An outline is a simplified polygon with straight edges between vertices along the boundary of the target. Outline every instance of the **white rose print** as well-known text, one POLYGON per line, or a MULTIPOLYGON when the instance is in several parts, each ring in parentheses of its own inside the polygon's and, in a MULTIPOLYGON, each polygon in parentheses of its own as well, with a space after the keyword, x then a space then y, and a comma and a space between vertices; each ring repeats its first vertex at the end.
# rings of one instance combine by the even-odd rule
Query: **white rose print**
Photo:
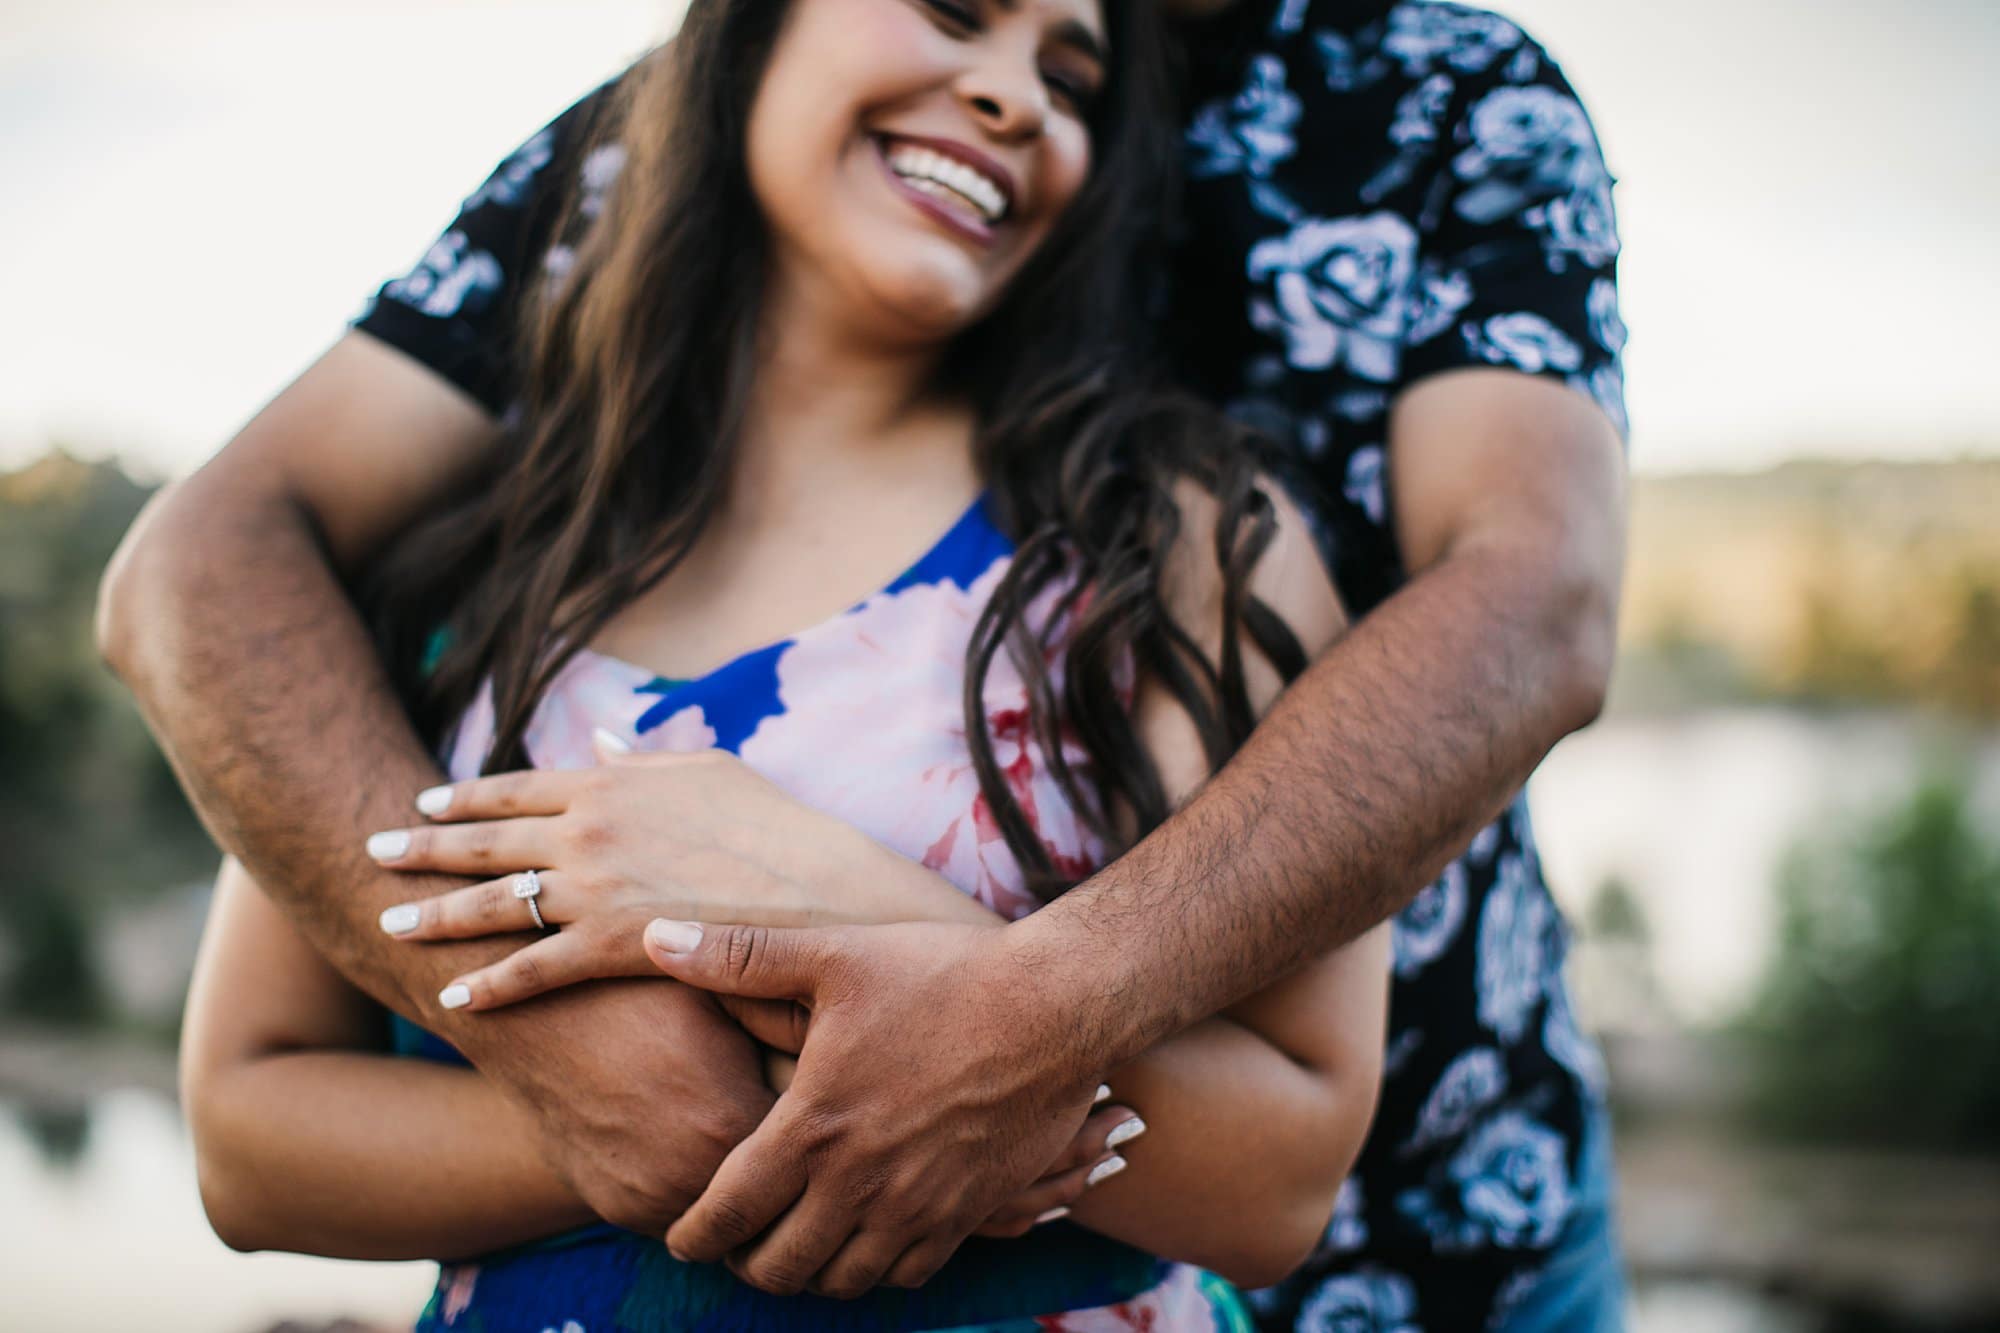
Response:
POLYGON ((1527 311, 1490 316, 1483 324, 1466 325, 1464 335, 1468 349, 1492 364, 1509 364, 1531 374, 1547 371, 1574 372, 1582 365, 1582 350, 1576 343, 1542 316, 1527 311))
POLYGON ((1285 87, 1285 65, 1274 57, 1261 56, 1252 62, 1244 87, 1228 102, 1209 102, 1198 113, 1186 133, 1186 143, 1197 154, 1189 170, 1197 177, 1223 175, 1238 171, 1261 179, 1296 150, 1292 133, 1300 115, 1300 99, 1285 87))
POLYGON ((1467 221, 1482 224, 1520 214, 1530 206, 1578 191, 1605 175, 1588 118, 1576 99, 1545 86, 1503 87, 1487 94, 1475 105, 1467 122, 1472 142, 1453 159, 1453 171, 1464 184, 1453 207, 1467 221))
POLYGON ((1478 1047, 1459 1054, 1443 1073, 1420 1109, 1415 1130, 1398 1151, 1407 1156, 1455 1138, 1503 1098, 1507 1087, 1506 1063, 1500 1051, 1491 1047, 1478 1047))
POLYGON ((1252 321, 1259 329, 1280 334, 1286 340, 1288 362, 1300 370, 1322 370, 1342 364, 1359 377, 1385 383, 1393 379, 1399 365, 1407 295, 1412 280, 1417 236, 1403 217, 1386 211, 1359 217, 1304 222, 1282 237, 1267 238, 1251 249, 1247 265, 1252 282, 1269 283, 1271 297, 1253 302, 1252 321))
POLYGON ((1405 978, 1415 975, 1450 947, 1464 922, 1468 908, 1468 890, 1466 870, 1462 860, 1450 863, 1437 881, 1423 889, 1392 922, 1395 975, 1405 978))
POLYGON ((1415 1319, 1417 1303, 1414 1285, 1401 1275, 1371 1268, 1327 1280, 1302 1306, 1295 1326, 1299 1333, 1423 1333, 1415 1319))
POLYGON ((1406 73, 1415 77, 1442 66, 1464 73, 1477 73, 1488 69, 1499 57, 1521 45, 1525 34, 1507 19, 1482 11, 1440 4, 1403 4, 1390 11, 1388 31, 1382 42, 1383 50, 1401 62, 1406 73))
POLYGON ((498 260, 487 251, 472 248, 469 237, 462 230, 453 230, 439 239, 411 272, 385 285, 383 294, 432 317, 449 318, 464 310, 476 312, 488 303, 503 286, 504 275, 498 260))
POLYGON ((1546 892, 1535 882, 1522 855, 1504 852, 1496 863, 1496 877, 1479 918, 1476 965, 1476 1009, 1478 1020, 1508 1044, 1519 1040, 1544 992, 1547 977, 1561 965, 1560 921, 1546 892))

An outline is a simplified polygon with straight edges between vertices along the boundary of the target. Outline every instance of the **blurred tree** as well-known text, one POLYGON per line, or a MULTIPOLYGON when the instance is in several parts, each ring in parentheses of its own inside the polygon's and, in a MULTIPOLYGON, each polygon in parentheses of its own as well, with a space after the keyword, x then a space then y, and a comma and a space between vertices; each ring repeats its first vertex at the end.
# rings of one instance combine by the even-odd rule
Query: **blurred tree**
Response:
POLYGON ((1966 781, 1952 775, 1930 779, 1902 805, 1857 833, 1812 840, 1794 851, 1781 875, 1779 945, 1745 1027, 1758 1056, 1758 1109, 1772 1126, 1804 1136, 1954 1148, 2000 1149, 2000 877, 2000 853, 1975 824, 1966 781))
POLYGON ((110 903, 184 884, 213 870, 217 858, 125 692, 98 660, 91 628, 97 583, 116 544, 150 493, 112 464, 84 464, 58 451, 17 473, 0 476, 0 847, 6 848, 9 902, 0 920, 8 962, 0 976, 0 1012, 75 1021, 98 1017, 106 1009, 92 947, 94 923, 110 903))

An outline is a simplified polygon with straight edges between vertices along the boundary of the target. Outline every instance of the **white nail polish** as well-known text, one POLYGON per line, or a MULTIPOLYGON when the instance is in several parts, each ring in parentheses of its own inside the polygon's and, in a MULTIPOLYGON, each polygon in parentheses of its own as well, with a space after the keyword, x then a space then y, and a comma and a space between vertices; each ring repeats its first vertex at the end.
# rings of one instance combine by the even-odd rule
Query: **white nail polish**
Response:
POLYGON ((1094 1186, 1124 1170, 1128 1163, 1122 1156, 1114 1155, 1098 1163, 1086 1177, 1086 1187, 1094 1186))
POLYGON ((1107 1148, 1116 1148, 1138 1137, 1146 1131, 1146 1124, 1136 1116, 1119 1124, 1108 1134, 1105 1142, 1107 1148))
POLYGON ((439 1003, 444 1009, 453 1010, 466 1006, 471 999, 469 988, 462 983, 453 983, 440 992, 439 1003))
POLYGON ((384 909, 379 918, 381 927, 385 932, 394 935, 404 934, 416 928, 420 920, 420 909, 414 904, 403 904, 384 909))
POLYGON ((426 789, 418 794, 415 801, 417 809, 426 816, 435 817, 443 814, 450 808, 453 796, 453 788, 447 784, 426 789))
POLYGON ((1038 1225, 1046 1223, 1069 1215, 1071 1210, 1067 1205, 1060 1205, 1052 1208, 1037 1216, 1033 1222, 1038 1225))
POLYGON ((379 861, 392 861, 402 858, 408 851, 411 839, 408 831, 397 830, 376 833, 367 840, 366 848, 368 856, 379 861))
POLYGON ((622 754, 631 752, 632 746, 622 738, 600 726, 593 729, 593 734, 599 744, 609 751, 622 754))
POLYGON ((1092 1101, 1093 1106, 1100 1104, 1112 1095, 1112 1091, 1108 1084, 1099 1084, 1092 1101))

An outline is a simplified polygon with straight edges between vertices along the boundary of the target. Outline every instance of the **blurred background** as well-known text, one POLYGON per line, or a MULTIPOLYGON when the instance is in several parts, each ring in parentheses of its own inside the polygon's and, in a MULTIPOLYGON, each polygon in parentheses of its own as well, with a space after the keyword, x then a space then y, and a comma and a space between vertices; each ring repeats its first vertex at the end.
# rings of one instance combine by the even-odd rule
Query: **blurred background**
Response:
MULTIPOLYGON (((2000 400, 1987 332, 2000 292, 1990 216, 2000 197, 2000 8, 1985 0, 1618 3, 1518 0, 1500 6, 1550 46, 1590 105, 1619 185, 1635 489, 1622 664, 1607 717, 1560 747, 1530 787, 1550 876, 1575 925, 1574 981, 1613 1066, 1637 1329, 1803 1332, 2000 1329, 2000 614, 2000 400)), ((194 467, 330 341, 377 283, 409 265, 501 154, 671 26, 654 0, 295 0, 282 6, 217 0, 0 0, 0 831, 8 872, 0 928, 0 1260, 10 1329, 254 1331, 280 1324, 407 1323, 428 1289, 428 1269, 231 1254, 207 1231, 173 1097, 172 1042, 215 856, 89 637, 94 584, 115 542, 151 488, 194 467)))

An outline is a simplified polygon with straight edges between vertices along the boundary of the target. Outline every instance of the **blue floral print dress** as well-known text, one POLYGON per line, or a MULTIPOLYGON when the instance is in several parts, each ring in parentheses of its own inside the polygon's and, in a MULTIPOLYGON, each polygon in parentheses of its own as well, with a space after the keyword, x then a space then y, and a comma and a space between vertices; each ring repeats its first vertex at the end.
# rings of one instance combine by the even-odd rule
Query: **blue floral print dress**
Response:
MULTIPOLYGON (((602 726, 643 751, 726 749, 804 803, 838 816, 893 849, 924 863, 992 910, 1018 920, 1037 905, 979 790, 965 734, 962 687, 972 626, 1011 562, 1012 549, 983 493, 927 551, 879 593, 794 637, 746 652, 694 680, 669 680, 630 662, 587 650, 576 655, 545 692, 525 738, 536 767, 571 768, 593 765, 592 730, 602 726)), ((921 1290, 881 1289, 856 1301, 770 1295, 740 1282, 722 1265, 683 1264, 658 1240, 599 1225, 469 1263, 445 1265, 417 1329, 470 1333, 836 1333, 841 1330, 978 1330, 982 1333, 1248 1333, 1248 1311, 1225 1281, 1190 1265, 1166 1261, 1068 1223, 1055 1221, 1016 1239, 972 1238, 921 1290)), ((996 761, 1056 865, 1082 875, 1103 862, 1104 848, 1066 798, 1030 729, 1025 683, 1004 652, 994 659, 983 696, 996 761)), ((454 781, 476 775, 492 736, 491 696, 483 690, 456 727, 446 761, 454 781)), ((1050 669, 1059 684, 1063 625, 1049 621, 1063 590, 1051 586, 1029 607, 1030 626, 1049 631, 1050 669)), ((399 1020, 398 1041, 405 1054, 441 1060, 461 1058, 441 1040, 399 1020)), ((1089 774, 1087 754, 1064 744, 1071 767, 1089 774)))

